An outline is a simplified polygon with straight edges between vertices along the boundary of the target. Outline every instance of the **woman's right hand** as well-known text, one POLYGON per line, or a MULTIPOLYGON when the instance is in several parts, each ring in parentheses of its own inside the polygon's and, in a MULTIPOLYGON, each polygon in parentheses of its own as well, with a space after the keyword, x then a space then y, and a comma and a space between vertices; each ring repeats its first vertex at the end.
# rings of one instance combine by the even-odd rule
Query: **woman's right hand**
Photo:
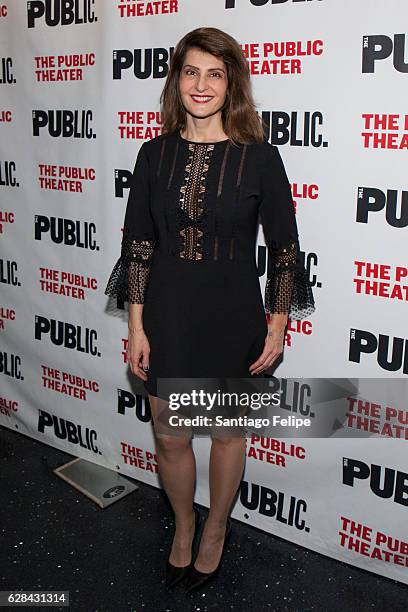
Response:
POLYGON ((143 371, 149 368, 150 345, 143 329, 143 328, 135 330, 129 329, 128 332, 127 357, 132 373, 145 381, 147 380, 147 374, 143 371))

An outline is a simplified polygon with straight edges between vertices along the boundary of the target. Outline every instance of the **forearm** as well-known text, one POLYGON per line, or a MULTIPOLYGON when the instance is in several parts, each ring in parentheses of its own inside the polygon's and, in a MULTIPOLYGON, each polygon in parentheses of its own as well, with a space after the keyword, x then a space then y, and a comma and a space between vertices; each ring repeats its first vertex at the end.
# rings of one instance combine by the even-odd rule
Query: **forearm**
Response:
POLYGON ((273 313, 269 315, 268 322, 268 331, 283 331, 287 325, 288 319, 288 314, 286 313, 280 314, 282 313, 273 313))
POLYGON ((129 303, 129 309, 128 328, 135 330, 139 330, 143 329, 143 321, 142 317, 144 304, 133 303, 129 303))

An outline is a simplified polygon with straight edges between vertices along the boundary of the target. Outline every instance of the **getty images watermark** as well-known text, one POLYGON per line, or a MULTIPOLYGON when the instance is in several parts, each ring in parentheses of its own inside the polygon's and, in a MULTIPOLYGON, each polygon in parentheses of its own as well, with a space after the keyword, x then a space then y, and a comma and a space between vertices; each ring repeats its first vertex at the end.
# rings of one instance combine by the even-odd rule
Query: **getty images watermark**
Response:
POLYGON ((381 379, 313 378, 277 378, 272 376, 245 378, 158 378, 159 412, 155 417, 161 433, 173 435, 225 435, 250 437, 252 432, 263 437, 284 438, 345 438, 390 437, 408 440, 408 378, 381 379))
POLYGON ((216 411, 214 415, 205 414, 187 415, 177 413, 169 416, 168 422, 171 427, 210 427, 214 425, 218 427, 249 427, 257 429, 280 426, 298 429, 302 427, 310 427, 312 423, 311 418, 292 415, 284 416, 277 414, 266 417, 256 417, 245 414, 236 416, 225 416, 219 413, 220 409, 244 409, 255 411, 265 407, 279 407, 281 403, 281 392, 262 392, 242 393, 222 391, 210 392, 200 389, 193 389, 189 392, 173 392, 168 395, 168 408, 172 411, 179 411, 185 408, 192 409, 200 409, 207 412, 216 411))

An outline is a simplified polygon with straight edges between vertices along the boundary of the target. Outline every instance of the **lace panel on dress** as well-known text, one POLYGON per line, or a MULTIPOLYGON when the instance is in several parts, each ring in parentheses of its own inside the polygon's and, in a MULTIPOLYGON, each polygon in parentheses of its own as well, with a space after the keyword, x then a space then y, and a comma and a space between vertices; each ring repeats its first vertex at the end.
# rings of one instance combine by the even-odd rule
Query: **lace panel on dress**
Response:
POLYGON ((299 246, 297 241, 292 241, 286 247, 273 248, 269 245, 269 252, 271 256, 271 270, 266 282, 265 293, 265 311, 270 314, 278 313, 283 314, 288 314, 291 319, 298 320, 305 318, 315 311, 315 307, 312 289, 306 274, 306 271, 300 259, 299 246))
POLYGON ((189 143, 189 154, 185 170, 185 174, 183 183, 180 189, 179 208, 179 234, 181 246, 180 247, 179 256, 186 259, 199 260, 203 259, 203 232, 200 226, 205 215, 203 200, 206 189, 206 179, 209 167, 209 163, 214 149, 214 144, 196 143, 189 143))
POLYGON ((155 244, 155 240, 141 237, 136 237, 128 230, 124 229, 121 250, 121 254, 112 271, 105 290, 105 295, 117 296, 118 300, 133 303, 143 304, 147 287, 155 244))

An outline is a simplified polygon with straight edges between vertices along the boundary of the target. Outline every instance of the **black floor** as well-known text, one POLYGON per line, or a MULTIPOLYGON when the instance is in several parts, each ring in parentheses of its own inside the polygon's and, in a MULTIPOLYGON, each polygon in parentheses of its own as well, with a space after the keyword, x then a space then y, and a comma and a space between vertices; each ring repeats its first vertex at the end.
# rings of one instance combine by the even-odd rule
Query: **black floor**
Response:
MULTIPOLYGON (((172 515, 163 491, 138 482, 139 490, 104 510, 54 475, 52 469, 69 460, 72 456, 0 426, 0 529, 0 590, 22 589, 31 590, 64 590, 70 592, 70 612, 137 612, 234 611, 238 612, 289 611, 400 611, 408 609, 408 590, 407 586, 352 567, 310 551, 235 521, 219 575, 202 593, 186 596, 180 586, 168 592, 164 585, 164 570, 172 528, 172 515)), ((65 610, 69 608, 44 608, 40 610, 65 610)))

